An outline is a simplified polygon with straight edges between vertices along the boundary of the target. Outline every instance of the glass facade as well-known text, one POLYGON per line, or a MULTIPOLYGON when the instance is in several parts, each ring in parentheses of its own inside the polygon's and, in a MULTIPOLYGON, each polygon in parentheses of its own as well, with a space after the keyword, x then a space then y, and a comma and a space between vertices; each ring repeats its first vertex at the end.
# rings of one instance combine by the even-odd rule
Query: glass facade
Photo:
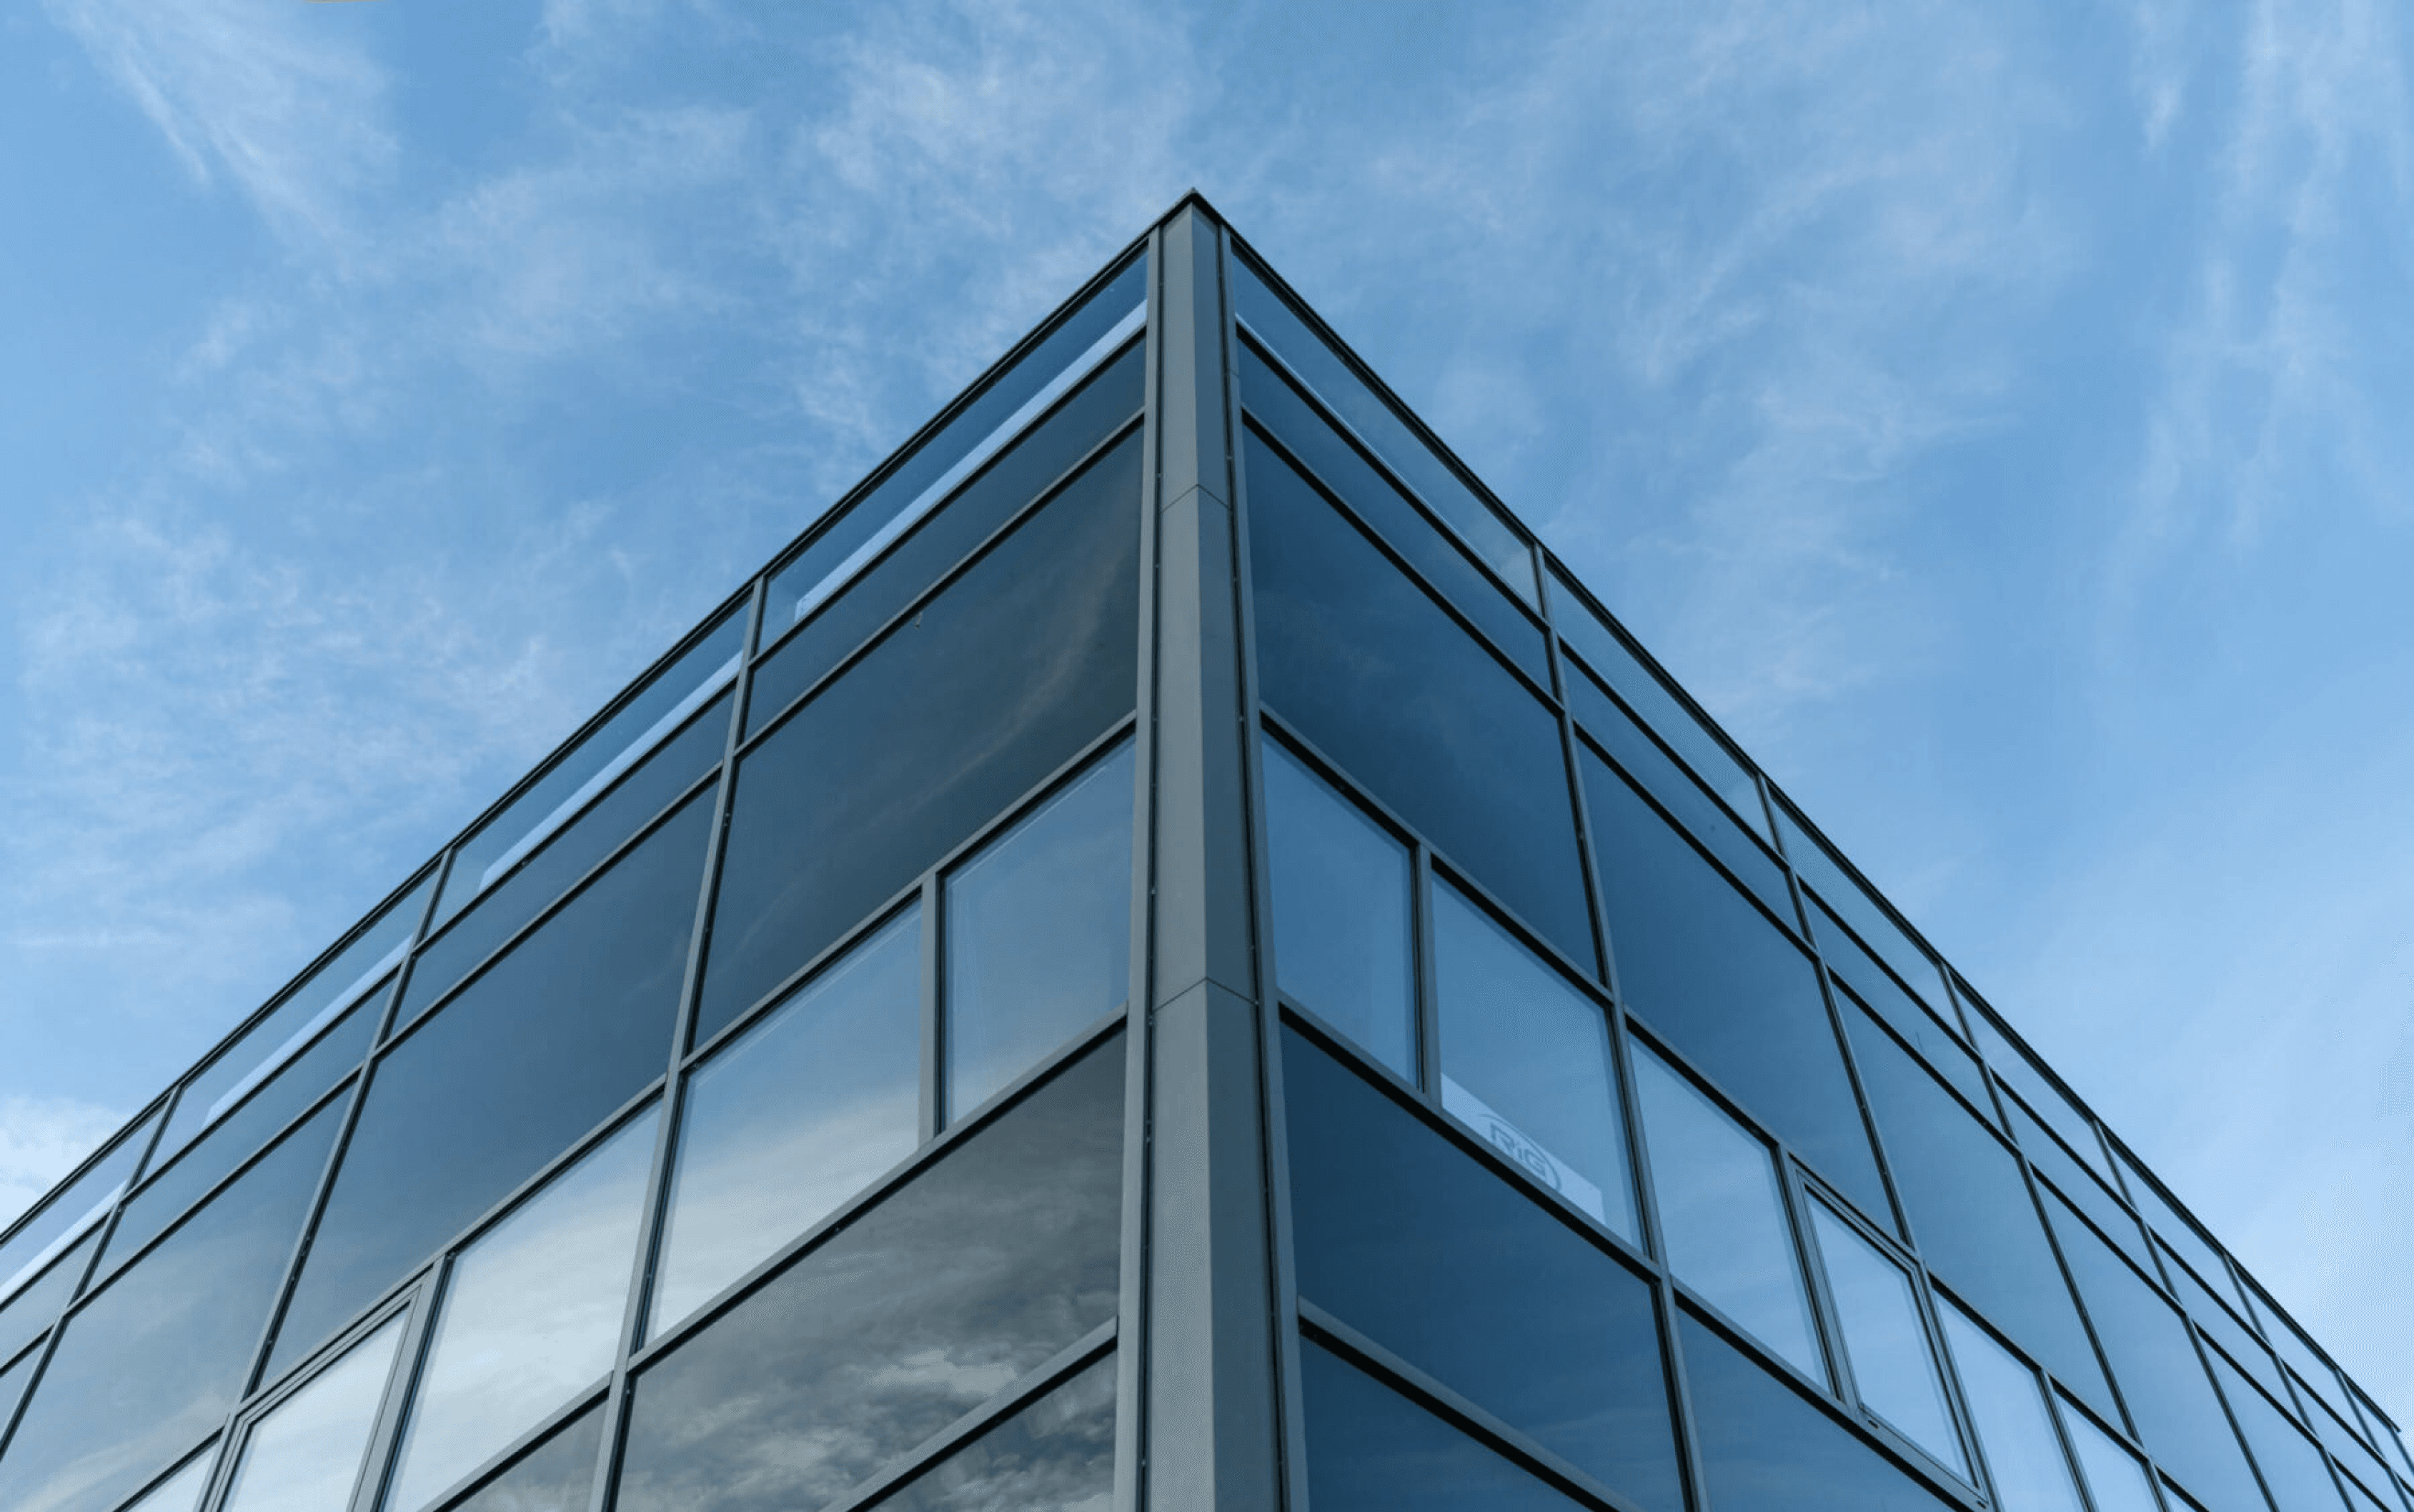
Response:
POLYGON ((607 1512, 616 1509, 1585 1508, 1641 1512, 1960 1507, 2017 1512, 2414 1512, 2414 1461, 2385 1415, 1490 494, 1207 207, 1187 200, 0 1238, 0 1507, 36 1512, 607 1512))

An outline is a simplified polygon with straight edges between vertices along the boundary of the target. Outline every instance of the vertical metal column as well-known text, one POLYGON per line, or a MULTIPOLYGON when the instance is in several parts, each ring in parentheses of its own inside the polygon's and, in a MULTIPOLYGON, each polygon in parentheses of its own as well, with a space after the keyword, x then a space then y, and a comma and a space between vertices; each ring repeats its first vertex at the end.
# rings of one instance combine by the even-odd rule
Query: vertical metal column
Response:
POLYGON ((1280 1506, 1262 1068, 1252 926, 1226 334, 1217 226, 1194 200, 1176 211, 1159 235, 1158 434, 1155 737, 1149 1053, 1151 1111, 1142 1501, 1154 1512, 1280 1506))

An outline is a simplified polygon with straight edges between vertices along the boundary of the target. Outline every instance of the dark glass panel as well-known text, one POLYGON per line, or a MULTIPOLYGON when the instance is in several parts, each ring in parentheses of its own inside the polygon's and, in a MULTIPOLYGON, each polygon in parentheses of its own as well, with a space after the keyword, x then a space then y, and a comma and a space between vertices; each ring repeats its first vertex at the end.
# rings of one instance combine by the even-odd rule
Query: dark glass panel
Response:
POLYGON ((1938 1277, 2097 1410, 2117 1421, 2117 1413, 2015 1158, 1909 1055, 1883 1034, 1869 1034, 1859 1043, 1861 1074, 1916 1244, 1938 1277))
POLYGON ((1619 986, 1632 1009, 1873 1217, 1886 1223, 1890 1209, 1813 968, 1802 951, 1720 875, 1608 765, 1586 751, 1582 763, 1597 849, 1596 858, 1619 986))
POLYGON ((1275 453, 1253 441, 1249 444, 1250 533, 1261 694, 1289 723, 1567 953, 1589 969, 1595 961, 1557 719, 1275 453))
POLYGON ((1123 1045, 1115 1035, 641 1373, 634 1387, 618 1506, 621 1512, 771 1509, 802 1512, 826 1505, 1115 1314, 1119 1272, 1123 1045))
POLYGON ((0 1357, 10 1356, 49 1328, 77 1292, 98 1238, 97 1230, 92 1230, 72 1246, 35 1280, 19 1290, 0 1311, 0 1357))
POLYGON ((126 1262, 206 1192, 365 1058, 376 1026, 379 1003, 358 1004, 305 1051, 284 1064, 274 1077, 129 1198, 111 1237, 103 1264, 104 1274, 126 1262))
POLYGON ((1052 1509, 1074 1512, 1106 1508, 1111 1501, 1114 1467, 1115 1373, 1111 1355, 1038 1398, 877 1504, 886 1512, 988 1512, 1008 1508, 1052 1509))
POLYGON ((1648 1285, 1293 1030, 1284 1033, 1284 1065, 1299 1293, 1643 1507, 1680 1512, 1683 1503, 1671 1412, 1648 1285))
POLYGON ((2065 1204, 2049 1198, 2057 1235, 2140 1442, 2173 1477, 2213 1512, 2259 1512, 2265 1504, 2180 1313, 2162 1298, 2112 1249, 2085 1227, 2065 1204))
MULTIPOLYGON (((1018 439, 990 467, 820 607, 807 625, 759 663, 749 696, 749 733, 764 727, 911 601, 1078 464, 1140 409, 1144 383, 1143 348, 1136 343, 1039 425, 1018 439)), ((775 637, 787 624, 776 614, 767 622, 766 640, 775 637)))
POLYGON ((1302 1342, 1310 1496, 1317 1512, 1571 1512, 1581 1505, 1517 1465, 1314 1342, 1302 1342))
POLYGON ((586 1512, 590 1504, 603 1429, 603 1404, 597 1403, 555 1430, 552 1435, 502 1474, 447 1508, 445 1512, 586 1512))
POLYGON ((2279 1512, 2340 1512, 2345 1504, 2319 1447, 2227 1361, 2216 1356, 2211 1361, 2221 1388, 2279 1512))
POLYGON ((1243 401, 1278 443, 1386 541, 1499 648, 1540 684, 1549 685, 1547 650, 1539 626, 1473 559, 1463 545, 1422 512, 1356 448, 1334 428, 1245 342, 1239 349, 1243 401))
POLYGON ((472 907, 418 952, 395 1023, 397 1033, 545 907, 719 763, 725 748, 729 705, 725 696, 657 749, 639 766, 484 893, 472 907))
POLYGON ((1824 961, 1854 995, 1895 1030, 1976 1107, 1989 1109, 1992 1102, 1977 1058, 1860 945, 1814 895, 1808 895, 1814 935, 1824 961))
POLYGON ((719 1029, 1066 762, 1132 707, 1136 690, 1140 439, 1120 442, 944 591, 767 736, 741 763, 699 1014, 698 1039, 719 1029))
POLYGON ((54 1259, 103 1221, 127 1183, 133 1179, 156 1119, 156 1114, 123 1134, 76 1178, 37 1206, 0 1248, 0 1302, 5 1302, 45 1271, 54 1259))
POLYGON ((93 1298, 65 1327, 65 1333, 0 1465, 0 1505, 17 1512, 78 1512, 112 1506, 216 1427, 235 1403, 341 1117, 340 1102, 321 1109, 93 1298))
POLYGON ((2139 1268, 2153 1275, 2153 1264, 2146 1252, 2144 1232, 2109 1192, 2016 1099, 2006 1103, 2015 1139, 2039 1174, 2083 1214, 2139 1268))
POLYGON ((1939 967, 1878 902, 1874 893, 1861 885, 1825 845, 1816 839, 1781 805, 1779 808, 1781 842, 1797 873, 1919 999, 1941 1005, 1949 1003, 1939 967))
POLYGON ((1389 1069, 1412 1081, 1417 1074, 1409 850, 1271 739, 1261 741, 1278 980, 1281 991, 1349 1038, 1389 1069))
POLYGON ((698 795, 380 1061, 276 1342, 273 1362, 281 1369, 664 1072, 714 801, 709 791, 698 795))
POLYGON ((1688 1312, 1679 1312, 1679 1331, 1707 1496, 1719 1512, 1934 1512, 1956 1505, 1919 1484, 1853 1433, 1688 1312))
POLYGON ((2275 1399, 2284 1403, 2289 1400, 2279 1368, 2270 1353, 2238 1316, 2158 1242, 2156 1246, 2179 1300, 2191 1318, 2242 1368, 2275 1399))

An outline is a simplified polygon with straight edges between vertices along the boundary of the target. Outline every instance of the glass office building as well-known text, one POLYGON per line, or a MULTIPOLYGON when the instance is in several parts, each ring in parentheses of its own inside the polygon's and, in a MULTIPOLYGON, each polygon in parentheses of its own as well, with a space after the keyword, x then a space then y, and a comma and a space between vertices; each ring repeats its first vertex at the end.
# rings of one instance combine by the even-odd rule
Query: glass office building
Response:
POLYGON ((1187 200, 0 1239, 0 1506, 14 1512, 595 1512, 1181 1508, 2414 1512, 2414 1466, 2391 1422, 1527 532, 1200 200, 1187 200))

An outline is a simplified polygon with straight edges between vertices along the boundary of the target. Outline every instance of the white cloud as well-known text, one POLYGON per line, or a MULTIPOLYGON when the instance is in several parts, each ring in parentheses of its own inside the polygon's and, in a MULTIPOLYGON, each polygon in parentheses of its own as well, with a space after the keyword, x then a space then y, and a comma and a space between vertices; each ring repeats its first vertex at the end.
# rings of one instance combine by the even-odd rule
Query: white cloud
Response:
POLYGON ((0 1096, 0 1227, 4 1227, 49 1190, 126 1120, 124 1112, 71 1099, 0 1096))

